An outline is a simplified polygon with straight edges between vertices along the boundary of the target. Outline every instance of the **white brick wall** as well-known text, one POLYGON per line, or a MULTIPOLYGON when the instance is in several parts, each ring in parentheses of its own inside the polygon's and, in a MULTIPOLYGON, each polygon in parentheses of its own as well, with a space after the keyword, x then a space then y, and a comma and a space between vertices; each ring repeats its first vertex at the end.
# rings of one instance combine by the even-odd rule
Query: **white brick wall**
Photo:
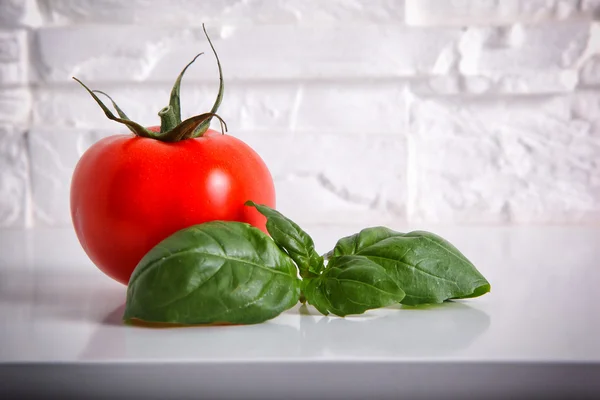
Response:
POLYGON ((591 125, 595 114, 586 116, 575 111, 579 101, 598 104, 600 93, 579 93, 569 95, 516 98, 456 99, 414 98, 409 105, 409 139, 410 143, 409 180, 411 187, 409 202, 409 213, 416 221, 453 221, 501 223, 511 222, 520 223, 542 222, 547 223, 586 223, 600 220, 600 133, 591 125))
POLYGON ((409 222, 488 224, 600 224, 600 21, 600 0, 403 0, 174 0, 169 2, 154 0, 0 0, 0 227, 69 226, 68 195, 71 172, 81 153, 99 138, 124 130, 107 119, 85 92, 71 78, 74 74, 91 86, 109 92, 133 119, 148 125, 158 124, 157 111, 166 104, 172 83, 182 66, 201 50, 206 53, 187 73, 182 90, 184 117, 209 110, 217 90, 217 70, 200 25, 205 22, 223 63, 227 90, 220 113, 228 122, 230 133, 249 143, 266 160, 276 182, 279 209, 302 223, 341 225, 358 222, 367 225, 409 222))

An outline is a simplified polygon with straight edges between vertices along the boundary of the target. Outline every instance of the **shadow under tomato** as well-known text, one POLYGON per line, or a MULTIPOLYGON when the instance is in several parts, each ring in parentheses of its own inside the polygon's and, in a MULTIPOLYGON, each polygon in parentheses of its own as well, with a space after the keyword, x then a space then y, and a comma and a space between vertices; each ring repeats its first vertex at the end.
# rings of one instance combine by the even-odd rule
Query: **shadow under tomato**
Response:
POLYGON ((25 318, 30 318, 37 321, 64 321, 95 325, 102 321, 111 310, 122 304, 125 298, 125 287, 108 279, 100 280, 92 279, 88 273, 50 272, 12 274, 8 279, 4 280, 0 277, 2 301, 11 305, 11 309, 20 310, 25 318))

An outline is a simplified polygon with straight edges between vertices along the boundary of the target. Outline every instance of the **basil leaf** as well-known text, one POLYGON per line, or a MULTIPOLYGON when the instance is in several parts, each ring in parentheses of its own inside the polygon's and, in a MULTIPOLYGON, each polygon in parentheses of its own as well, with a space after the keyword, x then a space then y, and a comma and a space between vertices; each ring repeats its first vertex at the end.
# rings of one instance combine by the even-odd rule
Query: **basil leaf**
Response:
POLYGON ((406 293, 406 297, 402 300, 402 304, 413 305, 429 303, 440 303, 449 299, 457 299, 481 296, 490 291, 490 284, 479 272, 476 268, 458 249, 442 238, 432 233, 421 231, 416 231, 404 234, 382 227, 366 228, 354 235, 339 240, 332 252, 333 256, 352 255, 361 255, 384 267, 406 293))
POLYGON ((360 314, 370 309, 383 307, 398 303, 404 298, 405 293, 391 277, 383 267, 363 256, 352 255, 348 256, 335 257, 329 260, 327 267, 321 275, 314 278, 310 278, 303 282, 303 292, 308 302, 324 315, 331 313, 340 316, 345 316, 351 314, 360 314))
POLYGON ((177 232, 154 247, 138 264, 132 275, 128 287, 124 320, 130 320, 134 318, 150 322, 188 324, 226 323, 241 324, 259 323, 275 317, 298 302, 300 291, 300 281, 297 276, 297 269, 293 262, 268 236, 258 229, 244 223, 214 221, 191 227, 177 232))
POLYGON ((297 265, 303 278, 317 275, 323 270, 324 266, 323 258, 315 251, 313 239, 295 223, 277 211, 265 205, 259 205, 249 200, 245 204, 254 207, 267 218, 266 228, 273 239, 278 246, 287 252, 297 265))

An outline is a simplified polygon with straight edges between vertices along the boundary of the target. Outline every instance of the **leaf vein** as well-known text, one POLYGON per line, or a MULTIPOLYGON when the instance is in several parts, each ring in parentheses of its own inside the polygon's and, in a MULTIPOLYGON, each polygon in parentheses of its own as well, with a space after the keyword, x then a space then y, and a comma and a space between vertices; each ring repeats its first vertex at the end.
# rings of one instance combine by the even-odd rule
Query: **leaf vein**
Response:
POLYGON ((458 287, 459 287, 457 283, 446 278, 440 276, 434 275, 435 274, 429 272, 422 269, 416 268, 416 266, 414 266, 402 260, 382 256, 370 255, 363 255, 370 259, 373 258, 381 259, 400 263, 405 265, 425 275, 430 276, 437 279, 448 282, 458 287))

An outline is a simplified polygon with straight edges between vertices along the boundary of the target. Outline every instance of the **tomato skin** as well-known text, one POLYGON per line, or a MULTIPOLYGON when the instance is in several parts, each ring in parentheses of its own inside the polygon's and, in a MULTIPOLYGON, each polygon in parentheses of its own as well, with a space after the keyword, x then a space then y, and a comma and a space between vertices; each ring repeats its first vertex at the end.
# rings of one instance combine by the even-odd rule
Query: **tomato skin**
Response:
POLYGON ((190 226, 213 220, 227 220, 247 222, 266 232, 266 219, 252 207, 243 206, 248 199, 275 208, 275 192, 272 177, 261 157, 240 139, 209 130, 202 137, 171 143, 129 135, 114 135, 98 141, 83 154, 74 171, 71 186, 71 216, 77 236, 86 253, 98 268, 113 279, 127 285, 132 272, 143 256, 159 242, 175 232, 190 226))

